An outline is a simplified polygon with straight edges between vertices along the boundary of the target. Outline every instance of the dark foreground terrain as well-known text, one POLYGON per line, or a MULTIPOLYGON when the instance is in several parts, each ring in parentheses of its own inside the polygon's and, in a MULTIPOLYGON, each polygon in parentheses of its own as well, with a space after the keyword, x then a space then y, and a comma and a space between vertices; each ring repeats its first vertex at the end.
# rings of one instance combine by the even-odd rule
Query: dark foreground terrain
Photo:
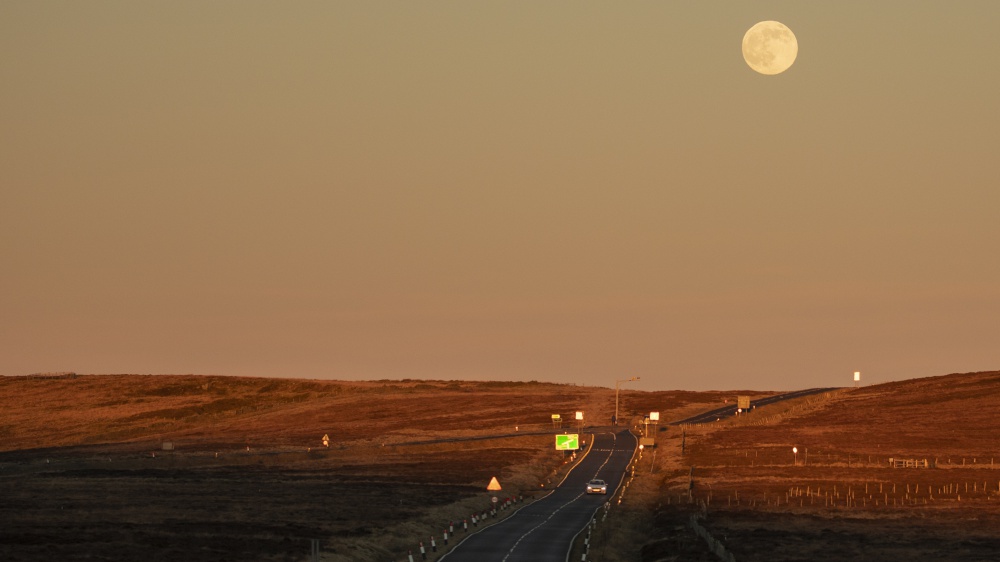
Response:
MULTIPOLYGON (((553 412, 570 421, 580 409, 593 419, 611 418, 613 390, 535 383, 474 383, 407 381, 357 383, 224 377, 115 375, 111 376, 0 377, 0 521, 0 560, 302 560, 309 557, 311 539, 319 539, 325 560, 399 560, 450 522, 466 520, 489 500, 484 488, 494 475, 504 484, 504 494, 530 499, 550 484, 567 460, 553 446, 553 412)), ((679 393, 664 405, 697 409, 719 398, 713 394, 679 393)))

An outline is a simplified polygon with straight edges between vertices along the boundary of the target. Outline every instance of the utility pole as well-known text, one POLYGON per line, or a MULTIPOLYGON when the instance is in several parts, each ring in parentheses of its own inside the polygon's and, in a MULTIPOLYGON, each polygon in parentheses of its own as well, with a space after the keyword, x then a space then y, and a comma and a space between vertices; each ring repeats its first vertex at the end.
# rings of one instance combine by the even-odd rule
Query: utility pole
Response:
POLYGON ((619 388, 621 383, 636 381, 640 380, 640 377, 636 376, 625 379, 616 379, 615 384, 615 409, 614 420, 617 425, 619 410, 619 388))

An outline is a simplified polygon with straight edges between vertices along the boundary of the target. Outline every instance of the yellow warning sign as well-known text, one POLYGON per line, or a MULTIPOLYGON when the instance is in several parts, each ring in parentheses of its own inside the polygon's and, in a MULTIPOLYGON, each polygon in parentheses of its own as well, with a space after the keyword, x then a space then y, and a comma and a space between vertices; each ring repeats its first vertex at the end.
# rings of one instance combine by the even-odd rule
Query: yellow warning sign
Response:
POLYGON ((501 487, 496 477, 493 477, 490 482, 486 489, 489 491, 500 491, 501 487))

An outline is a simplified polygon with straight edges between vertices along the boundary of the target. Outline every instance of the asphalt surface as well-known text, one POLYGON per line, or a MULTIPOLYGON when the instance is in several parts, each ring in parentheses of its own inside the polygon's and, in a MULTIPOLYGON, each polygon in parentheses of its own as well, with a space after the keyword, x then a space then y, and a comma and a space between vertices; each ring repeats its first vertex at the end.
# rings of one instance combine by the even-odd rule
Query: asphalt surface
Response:
POLYGON ((559 486, 548 495, 524 507, 506 519, 471 535, 441 559, 449 562, 565 562, 574 537, 585 527, 597 510, 614 495, 636 450, 637 440, 627 429, 614 433, 610 429, 596 433, 590 450, 559 486), (587 495, 585 491, 586 483, 595 478, 605 480, 608 485, 608 495, 587 495))
MULTIPOLYGON (((736 414, 737 405, 734 403, 721 408, 699 414, 682 420, 671 422, 670 425, 710 423, 736 414)), ((752 401, 751 406, 762 406, 773 403, 800 397, 828 392, 838 388, 815 388, 780 394, 752 401)))

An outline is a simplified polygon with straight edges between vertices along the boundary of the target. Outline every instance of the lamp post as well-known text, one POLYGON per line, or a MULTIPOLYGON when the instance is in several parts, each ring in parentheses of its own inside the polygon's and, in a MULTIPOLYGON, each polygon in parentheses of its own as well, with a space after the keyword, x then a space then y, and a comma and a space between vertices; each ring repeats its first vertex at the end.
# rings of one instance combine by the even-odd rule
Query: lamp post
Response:
POLYGON ((636 376, 625 379, 616 379, 615 384, 616 397, 615 398, 615 408, 614 421, 616 425, 618 420, 619 406, 619 388, 621 383, 637 381, 641 378, 636 376))

